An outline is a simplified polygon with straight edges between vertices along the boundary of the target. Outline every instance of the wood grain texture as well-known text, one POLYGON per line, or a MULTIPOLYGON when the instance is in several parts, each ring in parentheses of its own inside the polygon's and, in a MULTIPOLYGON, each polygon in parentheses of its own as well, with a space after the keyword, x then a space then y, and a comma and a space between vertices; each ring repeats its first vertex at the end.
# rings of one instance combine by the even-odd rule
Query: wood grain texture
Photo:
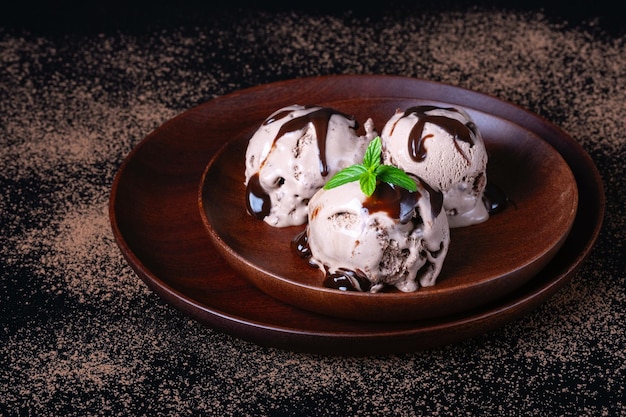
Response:
MULTIPOLYGON (((114 234, 123 253, 138 275, 166 301, 209 326, 256 343, 301 351, 359 354, 412 351, 461 340, 500 326, 534 309, 564 285, 587 255, 598 235, 604 208, 604 195, 596 168, 584 151, 562 130, 525 110, 485 95, 437 83, 401 77, 377 76, 334 76, 295 80, 260 86, 223 96, 186 112, 161 126, 132 151, 118 172, 111 194, 110 215, 114 234), (471 113, 486 138, 494 178, 519 206, 494 217, 483 227, 474 227, 486 242, 485 253, 493 255, 495 247, 501 248, 504 237, 494 230, 519 230, 505 257, 489 257, 490 279, 480 282, 487 264, 474 274, 452 272, 465 266, 452 256, 439 286, 419 294, 431 312, 436 309, 442 292, 448 292, 453 308, 439 307, 440 314, 418 317, 427 310, 418 308, 413 321, 378 322, 335 318, 294 307, 260 291, 239 275, 222 257, 225 246, 214 247, 202 222, 198 197, 204 168, 226 142, 235 143, 217 178, 212 176, 206 187, 237 183, 237 156, 241 154, 243 142, 273 109, 304 101, 352 112, 360 118, 371 115, 378 127, 397 108, 418 100, 463 106, 471 113), (571 209, 564 211, 563 221, 545 221, 555 213, 562 213, 559 207, 549 205, 563 186, 579 196, 579 203, 569 236, 571 209), (477 297, 467 301, 468 291, 477 297), (524 202, 537 217, 530 216, 524 202), (496 162, 505 158, 513 163, 496 162), (531 238, 539 233, 541 241, 531 238)), ((234 246, 232 237, 245 236, 237 242, 249 242, 262 225, 250 225, 244 213, 233 211, 228 215, 229 245, 234 246)), ((405 294, 383 295, 352 294, 366 302, 347 303, 341 314, 358 312, 364 305, 379 308, 390 306, 383 297, 411 298, 405 294)), ((289 297, 300 296, 304 287, 285 280, 268 279, 264 272, 264 291, 289 297)), ((240 263, 239 272, 259 271, 258 263, 268 258, 284 256, 284 249, 276 248, 277 254, 254 256, 254 246, 247 248, 250 261, 240 263)), ((335 293, 307 287, 306 296, 322 294, 316 305, 336 306, 335 293)), ((473 249, 464 234, 472 233, 470 228, 452 233, 459 252, 473 249)), ((408 308, 402 300, 400 310, 392 310, 387 320, 408 308)), ((238 191, 235 186, 228 198, 236 199, 238 191)))

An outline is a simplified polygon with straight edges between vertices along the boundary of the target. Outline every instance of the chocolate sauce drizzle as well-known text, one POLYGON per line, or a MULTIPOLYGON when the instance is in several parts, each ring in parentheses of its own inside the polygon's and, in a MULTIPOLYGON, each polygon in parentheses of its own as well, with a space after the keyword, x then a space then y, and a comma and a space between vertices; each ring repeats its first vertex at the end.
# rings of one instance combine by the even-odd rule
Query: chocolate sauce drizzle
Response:
POLYGON ((308 241, 307 226, 306 228, 296 235, 291 241, 291 247, 294 252, 301 258, 306 260, 310 259, 312 255, 310 249, 310 245, 309 247, 308 241))
POLYGON ((362 272, 343 269, 331 274, 327 273, 324 282, 324 287, 345 291, 358 291, 367 292, 371 289, 372 283, 362 272))
POLYGON ((259 174, 255 173, 249 180, 246 189, 246 204, 248 212, 256 218, 261 220, 270 214, 271 206, 271 201, 270 197, 263 188, 260 183, 259 174))
POLYGON ((493 184, 488 182, 484 190, 483 195, 483 202, 489 214, 493 215, 500 212, 504 210, 508 204, 509 200, 506 194, 497 186, 493 184))
POLYGON ((367 209, 370 213, 381 212, 386 212, 391 218, 398 219, 402 224, 406 224, 411 220, 415 213, 415 208, 421 195, 418 191, 412 192, 401 187, 397 187, 384 182, 379 182, 373 194, 366 199, 363 203, 363 207, 367 209))
MULTIPOLYGON (((324 177, 329 174, 329 169, 326 154, 326 150, 328 127, 331 117, 336 114, 346 118, 354 122, 353 129, 357 130, 358 124, 354 116, 345 114, 332 108, 323 107, 288 121, 283 124, 274 138, 272 144, 272 149, 274 148, 278 140, 287 133, 299 130, 305 128, 307 124, 311 123, 316 131, 320 170, 321 175, 324 177)), ((257 173, 250 178, 246 190, 246 197, 247 207, 250 214, 259 219, 263 219, 269 214, 271 207, 271 201, 268 194, 261 185, 257 173)), ((293 110, 283 110, 263 121, 263 125, 268 125, 284 118, 293 112, 293 110)), ((266 160, 259 165, 262 167, 266 160)), ((305 106, 305 108, 309 108, 313 106, 305 106)))
MULTIPOLYGON (((432 123, 437 125, 453 136, 456 150, 469 162, 469 159, 460 147, 458 143, 460 141, 467 143, 472 147, 474 144, 474 138, 477 134, 476 126, 472 121, 465 124, 453 118, 439 115, 430 115, 426 112, 442 108, 435 106, 425 105, 411 107, 404 111, 402 118, 415 114, 418 120, 410 132, 407 145, 409 154, 414 161, 419 162, 423 161, 427 155, 426 140, 432 138, 433 134, 424 136, 423 131, 426 123, 432 123)), ((458 110, 453 108, 445 108, 446 111, 458 112, 458 110)), ((393 130, 400 119, 392 126, 391 133, 393 135, 393 130)))
POLYGON ((433 188, 425 181, 420 178, 417 178, 422 186, 428 193, 430 198, 431 210, 431 214, 432 218, 436 218, 443 209, 443 203, 444 197, 442 192, 433 188))

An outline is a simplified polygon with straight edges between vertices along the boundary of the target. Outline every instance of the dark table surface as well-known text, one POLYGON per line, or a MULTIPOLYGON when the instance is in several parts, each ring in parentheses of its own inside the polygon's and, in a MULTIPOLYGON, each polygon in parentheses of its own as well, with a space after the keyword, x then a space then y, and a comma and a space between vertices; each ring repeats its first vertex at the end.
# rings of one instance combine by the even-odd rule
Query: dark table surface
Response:
POLYGON ((353 2, 290 5, 235 2, 217 9, 189 1, 176 4, 119 2, 91 5, 68 2, 14 4, 0 19, 0 360, 0 416, 177 415, 255 416, 526 415, 626 416, 626 275, 625 250, 626 36, 620 15, 607 4, 518 2, 386 2, 367 6, 353 2), (433 349, 381 356, 343 357, 294 352, 256 344, 207 327, 162 300, 141 281, 125 261, 113 237, 108 216, 109 194, 114 176, 128 153, 151 131, 183 111, 220 96, 255 85, 301 77, 335 74, 389 74, 437 81, 485 93, 526 108, 561 127, 580 143, 598 167, 606 192, 606 215, 596 246, 569 283, 545 303, 517 320, 475 337, 433 349))

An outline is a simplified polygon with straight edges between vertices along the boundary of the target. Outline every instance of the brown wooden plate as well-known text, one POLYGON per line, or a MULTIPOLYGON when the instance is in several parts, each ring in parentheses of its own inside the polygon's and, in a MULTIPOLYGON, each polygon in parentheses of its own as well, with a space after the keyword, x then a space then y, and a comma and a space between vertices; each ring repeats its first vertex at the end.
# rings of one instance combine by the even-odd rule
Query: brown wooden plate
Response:
MULTIPOLYGON (((164 124, 146 137, 127 157, 116 176, 111 192, 110 213, 113 232, 124 256, 140 277, 166 301, 187 314, 218 330, 261 344, 295 350, 339 354, 391 353, 432 347, 464 339, 500 326, 535 308, 564 285, 588 255, 600 230, 604 208, 604 192, 596 167, 582 148, 558 127, 523 109, 490 96, 430 81, 393 76, 331 76, 294 80, 259 86, 220 97, 190 110, 164 124), (480 252, 498 264, 508 264, 505 274, 488 272, 488 291, 472 288, 473 296, 491 298, 454 312, 408 321, 351 320, 315 313, 280 301, 249 283, 223 258, 204 227, 198 204, 198 191, 208 163, 213 158, 213 168, 232 157, 234 163, 245 147, 245 141, 272 110, 293 103, 326 105, 355 113, 359 117, 372 116, 378 127, 396 109, 418 101, 460 106, 468 109, 487 138, 491 176, 515 204, 481 226, 453 232, 455 251, 470 250, 477 240, 463 235, 479 233, 494 235, 486 229, 506 227, 509 221, 531 228, 530 233, 517 233, 524 241, 507 243, 505 248, 487 246, 480 252), (527 237, 542 233, 542 212, 552 208, 559 199, 558 191, 570 169, 575 181, 579 202, 569 235, 561 226, 556 236, 547 237, 553 243, 529 258, 520 253, 531 244, 527 237), (534 185, 526 186, 528 179, 512 174, 519 171, 539 181, 527 167, 550 171, 540 163, 543 157, 557 163, 560 181, 555 189, 548 181, 541 182, 542 196, 530 217, 518 215, 530 201, 535 202, 534 185), (526 262, 511 260, 502 261, 497 252, 503 249, 515 259, 525 258, 526 262), (511 271, 521 271, 526 277, 511 284, 511 271), (541 257, 548 263, 535 262, 541 257)), ((448 271, 432 294, 472 287, 476 281, 459 281, 454 271, 465 270, 460 256, 446 261, 448 271)), ((207 177, 213 185, 234 184, 244 178, 235 166, 219 171, 224 178, 216 180, 211 172, 207 177)), ((263 226, 257 222, 252 229, 241 229, 243 242, 258 239, 257 229, 263 226)), ((365 298, 383 300, 387 296, 408 298, 425 295, 359 294, 365 298)), ((254 221, 234 206, 230 212, 234 221, 254 221)), ((238 192, 234 186, 227 198, 221 191, 219 197, 230 208, 238 192)), ((477 263, 475 268, 485 270, 503 267, 477 263)), ((211 188, 204 180, 203 196, 211 188)), ((314 292, 331 292, 315 286, 314 292)), ((251 266, 258 270, 257 255, 251 266)))
MULTIPOLYGON (((418 320, 446 316, 464 311, 495 300, 521 286, 543 268, 558 251, 571 229, 578 205, 577 185, 569 166, 554 148, 525 128, 497 117, 463 107, 473 117, 484 138, 489 155, 488 180, 498 186, 510 200, 508 207, 482 224, 451 230, 451 244, 437 284, 411 293, 392 291, 378 293, 348 292, 324 288, 322 272, 311 267, 290 248, 291 241, 304 227, 275 228, 247 214, 245 201, 244 162, 248 136, 238 136, 224 146, 211 161, 201 180, 199 200, 201 217, 217 250, 234 269, 264 292, 286 303, 319 313, 349 319, 372 321, 418 320)), ((361 121, 372 116, 379 131, 394 111, 389 111, 389 101, 403 110, 412 106, 426 104, 418 100, 372 98, 365 103, 357 98, 342 101, 339 108, 332 102, 323 103, 345 113, 354 115, 361 121)))

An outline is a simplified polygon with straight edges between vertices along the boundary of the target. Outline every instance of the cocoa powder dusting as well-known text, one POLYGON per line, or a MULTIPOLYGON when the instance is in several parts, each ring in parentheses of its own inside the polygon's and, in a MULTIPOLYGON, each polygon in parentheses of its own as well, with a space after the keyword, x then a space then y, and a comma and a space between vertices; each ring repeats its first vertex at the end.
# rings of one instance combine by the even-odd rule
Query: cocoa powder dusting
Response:
POLYGON ((486 415, 502 415, 506 409, 533 416, 539 409, 553 415, 617 415, 625 391, 624 276, 623 243, 626 239, 623 203, 626 117, 626 37, 606 35, 593 19, 580 27, 538 12, 496 11, 470 7, 462 12, 421 9, 398 14, 390 10, 373 18, 293 12, 241 11, 236 20, 213 14, 183 27, 59 35, 0 29, 0 416, 167 415, 289 415, 293 409, 308 415, 326 407, 327 415, 393 415, 415 408, 431 416, 444 416, 451 409, 486 415), (282 79, 335 73, 400 75, 443 82, 495 96, 536 112, 568 132, 599 164, 607 194, 606 218, 599 246, 571 283, 537 310, 504 327, 465 342, 425 352, 362 358, 309 355, 256 345, 205 326, 164 302, 138 278, 121 255, 110 227, 108 207, 111 184, 124 158, 152 130, 186 109, 235 90, 282 79))

